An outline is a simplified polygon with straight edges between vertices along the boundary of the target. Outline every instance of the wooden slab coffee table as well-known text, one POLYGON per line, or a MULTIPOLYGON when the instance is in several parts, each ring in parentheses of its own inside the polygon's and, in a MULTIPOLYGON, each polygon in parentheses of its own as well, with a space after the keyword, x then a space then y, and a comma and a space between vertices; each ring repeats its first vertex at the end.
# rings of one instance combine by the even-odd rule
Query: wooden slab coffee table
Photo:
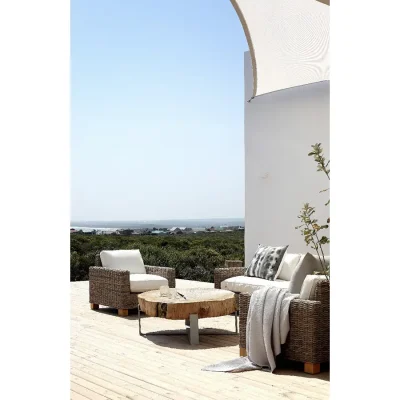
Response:
MULTIPOLYGON (((226 290, 207 288, 193 288, 189 289, 177 289, 177 292, 183 295, 184 297, 178 295, 177 298, 161 297, 159 289, 142 293, 138 296, 139 306, 138 305, 139 335, 165 334, 174 335, 180 334, 175 332, 154 332, 143 334, 141 330, 140 311, 142 311, 148 316, 176 320, 185 320, 186 330, 190 344, 194 345, 199 343, 199 336, 198 319, 216 317, 228 315, 235 313, 235 332, 230 334, 237 334, 237 314, 235 297, 234 293, 226 290)), ((202 332, 202 334, 228 334, 230 333, 208 333, 202 332)))

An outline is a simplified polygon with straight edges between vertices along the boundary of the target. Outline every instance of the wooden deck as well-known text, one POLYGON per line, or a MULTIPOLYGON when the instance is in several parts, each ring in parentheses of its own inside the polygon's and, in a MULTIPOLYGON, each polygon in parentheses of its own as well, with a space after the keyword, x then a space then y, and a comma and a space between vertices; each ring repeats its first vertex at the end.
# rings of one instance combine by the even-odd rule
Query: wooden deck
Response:
MULTIPOLYGON (((226 399, 329 399, 329 372, 324 372, 313 377, 293 368, 278 369, 275 374, 259 371, 252 371, 234 374, 200 371, 203 366, 238 357, 238 336, 200 336, 200 345, 190 346, 185 336, 151 336, 147 338, 139 336, 138 329, 137 312, 133 309, 127 318, 118 317, 116 310, 100 307, 99 311, 90 311, 87 281, 71 283, 71 399, 91 399, 95 400, 114 399, 175 399, 179 400, 226 399)), ((143 332, 172 329, 183 329, 184 321, 161 320, 157 318, 142 317, 142 328, 143 332)), ((200 320, 200 328, 214 328, 234 330, 234 316, 227 316, 200 320)), ((177 280, 177 287, 212 287, 211 283, 177 280)))

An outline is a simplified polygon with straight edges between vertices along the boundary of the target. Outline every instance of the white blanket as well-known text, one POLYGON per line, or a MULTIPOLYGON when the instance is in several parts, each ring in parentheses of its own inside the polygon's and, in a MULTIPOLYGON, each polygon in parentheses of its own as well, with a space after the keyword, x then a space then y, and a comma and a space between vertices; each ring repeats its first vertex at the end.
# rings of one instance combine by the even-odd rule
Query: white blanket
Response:
POLYGON ((246 348, 249 360, 253 363, 261 367, 266 367, 272 371, 276 368, 275 357, 281 353, 281 344, 285 343, 290 328, 289 317, 289 308, 291 300, 299 296, 298 295, 288 293, 286 289, 274 287, 266 287, 254 292, 251 298, 247 321, 246 348))
POLYGON ((288 293, 287 289, 274 287, 264 287, 256 291, 252 294, 250 302, 247 323, 246 348, 248 356, 213 365, 204 368, 202 370, 213 371, 236 372, 248 370, 265 368, 272 372, 276 369, 275 357, 281 353, 281 345, 285 343, 290 328, 289 317, 289 308, 291 300, 299 296, 295 294, 288 293))

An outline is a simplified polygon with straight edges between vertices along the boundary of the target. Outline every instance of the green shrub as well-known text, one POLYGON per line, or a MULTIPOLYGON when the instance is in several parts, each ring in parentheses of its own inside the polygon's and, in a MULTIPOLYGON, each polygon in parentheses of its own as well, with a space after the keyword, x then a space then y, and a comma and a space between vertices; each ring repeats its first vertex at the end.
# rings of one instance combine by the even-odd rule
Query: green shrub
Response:
POLYGON ((71 234, 70 253, 70 281, 88 280, 88 273, 89 267, 95 265, 95 255, 102 250, 127 249, 140 249, 145 265, 161 266, 175 268, 177 278, 209 282, 213 282, 214 269, 223 266, 225 259, 244 259, 244 235, 242 231, 228 233, 198 234, 175 236, 156 237, 148 235, 132 236, 71 234))

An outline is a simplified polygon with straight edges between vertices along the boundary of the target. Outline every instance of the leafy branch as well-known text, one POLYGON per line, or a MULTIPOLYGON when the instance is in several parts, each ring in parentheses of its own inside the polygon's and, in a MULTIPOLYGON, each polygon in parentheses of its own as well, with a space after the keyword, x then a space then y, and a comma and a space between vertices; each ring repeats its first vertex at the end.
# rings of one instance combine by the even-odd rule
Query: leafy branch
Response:
MULTIPOLYGON (((315 143, 317 144, 310 146, 312 147, 312 151, 307 155, 309 156, 313 156, 314 160, 317 164, 317 172, 321 171, 325 173, 329 180, 330 180, 330 167, 329 169, 330 160, 326 161, 325 157, 323 153, 323 148, 321 147, 321 143, 315 143)), ((323 190, 321 190, 320 193, 325 192, 329 190, 329 188, 323 190)), ((329 199, 328 202, 324 205, 329 205, 330 201, 329 199)))
MULTIPOLYGON (((330 218, 327 219, 326 224, 322 225, 318 225, 318 220, 314 217, 315 211, 315 207, 311 207, 309 203, 305 203, 298 217, 301 220, 302 224, 294 228, 300 229, 307 246, 311 246, 316 251, 322 268, 323 273, 328 281, 329 283, 330 275, 329 267, 326 266, 325 257, 323 246, 330 242, 329 238, 325 235, 322 235, 322 230, 329 228, 330 218)), ((307 156, 314 156, 314 160, 317 164, 317 171, 325 173, 330 181, 330 167, 329 169, 330 160, 326 161, 321 143, 317 143, 311 146, 312 150, 307 156)), ((321 190, 320 193, 328 191, 328 189, 321 190)), ((329 205, 330 201, 329 199, 325 206, 329 205)))
POLYGON ((298 218, 301 219, 302 224, 294 228, 296 229, 300 229, 301 233, 305 240, 306 244, 316 251, 321 264, 322 270, 328 281, 329 281, 329 268, 326 267, 325 259, 325 255, 322 246, 329 243, 330 241, 328 237, 324 235, 320 237, 318 233, 322 230, 330 228, 328 224, 330 222, 329 218, 326 225, 318 225, 318 220, 312 217, 315 213, 315 207, 311 207, 309 203, 305 203, 298 218))
POLYGON ((313 156, 317 164, 317 171, 321 171, 325 173, 329 180, 330 180, 330 170, 329 168, 330 160, 326 162, 326 160, 324 156, 322 146, 321 148, 321 143, 315 143, 317 144, 310 146, 312 147, 312 151, 307 155, 309 156, 313 156))

